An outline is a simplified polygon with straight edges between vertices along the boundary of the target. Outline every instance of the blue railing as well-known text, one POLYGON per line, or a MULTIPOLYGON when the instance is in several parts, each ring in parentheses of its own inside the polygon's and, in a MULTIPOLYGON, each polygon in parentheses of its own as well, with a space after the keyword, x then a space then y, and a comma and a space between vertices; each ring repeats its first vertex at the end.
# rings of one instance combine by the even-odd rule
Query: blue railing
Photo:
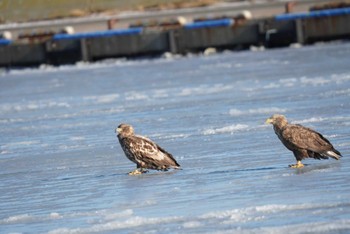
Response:
POLYGON ((8 45, 12 43, 12 40, 5 39, 1 39, 0 37, 0 45, 8 45))
POLYGON ((343 15, 350 14, 350 8, 337 8, 339 9, 335 9, 323 10, 315 11, 299 13, 283 14, 275 16, 275 19, 278 20, 292 20, 297 19, 312 18, 325 17, 343 15))
POLYGON ((91 32, 84 33, 68 34, 56 34, 53 36, 53 40, 58 40, 77 39, 89 38, 106 37, 111 36, 130 35, 139 34, 142 32, 143 28, 141 27, 137 28, 122 29, 114 30, 103 31, 91 32))
POLYGON ((234 22, 234 20, 232 19, 221 19, 217 20, 210 20, 194 22, 189 24, 184 25, 184 28, 187 29, 207 28, 214 27, 220 27, 231 26, 234 22))

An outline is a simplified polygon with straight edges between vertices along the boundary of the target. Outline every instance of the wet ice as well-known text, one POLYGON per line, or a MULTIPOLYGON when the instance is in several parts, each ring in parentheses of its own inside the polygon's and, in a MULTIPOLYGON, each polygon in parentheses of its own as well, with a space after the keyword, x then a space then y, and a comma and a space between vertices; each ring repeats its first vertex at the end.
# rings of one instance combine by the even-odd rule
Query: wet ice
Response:
POLYGON ((19 232, 28 233, 167 233, 301 233, 306 232, 345 233, 350 230, 349 148, 350 142, 348 127, 350 123, 350 71, 348 62, 350 57, 350 43, 333 43, 307 47, 245 52, 226 52, 209 56, 196 55, 136 61, 119 60, 54 68, 45 65, 39 69, 11 70, 0 75, 0 124, 1 134, 0 157, 0 199, 0 228, 3 233, 19 232), (279 141, 270 126, 264 124, 265 119, 276 112, 285 114, 290 121, 314 128, 325 135, 344 156, 340 161, 305 160, 306 167, 298 170, 289 169, 287 165, 295 162, 293 156, 279 141), (121 122, 131 123, 137 133, 147 136, 171 152, 184 169, 180 171, 156 172, 134 177, 125 175, 136 166, 125 158, 113 130, 121 122))

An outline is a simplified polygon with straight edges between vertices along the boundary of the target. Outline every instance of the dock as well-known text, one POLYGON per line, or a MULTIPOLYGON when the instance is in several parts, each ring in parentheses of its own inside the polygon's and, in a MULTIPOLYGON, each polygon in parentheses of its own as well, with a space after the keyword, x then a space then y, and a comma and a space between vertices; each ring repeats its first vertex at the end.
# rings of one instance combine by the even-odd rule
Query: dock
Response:
POLYGON ((69 33, 48 33, 43 40, 20 43, 7 38, 0 39, 0 67, 11 68, 34 66, 39 66, 43 64, 47 64, 56 66, 76 63, 80 61, 91 62, 109 58, 151 56, 158 56, 165 53, 184 54, 191 52, 201 52, 209 48, 236 50, 246 49, 252 46, 263 46, 267 48, 286 47, 296 43, 304 45, 311 44, 319 41, 346 40, 350 39, 350 8, 319 10, 301 13, 280 14, 273 17, 268 17, 257 19, 251 19, 244 17, 238 17, 203 20, 182 24, 175 24, 170 26, 162 27, 135 26, 122 29, 112 29, 93 32, 69 33))

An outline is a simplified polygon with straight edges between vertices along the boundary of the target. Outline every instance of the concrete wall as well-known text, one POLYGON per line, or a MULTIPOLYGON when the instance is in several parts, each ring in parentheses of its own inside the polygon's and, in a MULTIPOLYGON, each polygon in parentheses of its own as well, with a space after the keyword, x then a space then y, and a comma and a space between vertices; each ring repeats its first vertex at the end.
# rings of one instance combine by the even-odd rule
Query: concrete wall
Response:
POLYGON ((87 55, 89 60, 95 60, 110 57, 129 56, 133 56, 147 54, 155 54, 164 52, 169 51, 168 32, 146 32, 139 35, 124 35, 116 37, 91 38, 86 40, 86 45, 87 55))
POLYGON ((303 25, 304 42, 310 43, 322 40, 329 40, 343 38, 350 38, 350 15, 341 15, 343 16, 338 16, 318 18, 310 18, 303 21, 303 25))
POLYGON ((0 45, 0 66, 4 67, 29 66, 37 66, 44 63, 57 65, 73 63, 80 61, 92 61, 112 57, 116 57, 135 56, 149 54, 160 54, 166 52, 179 53, 194 52, 203 50, 209 47, 228 48, 242 48, 252 45, 258 45, 263 44, 267 47, 287 46, 294 42, 305 43, 312 43, 316 41, 344 38, 346 39, 350 38, 350 14, 344 14, 331 16, 313 17, 298 14, 293 17, 289 15, 279 17, 248 21, 238 24, 222 25, 218 24, 212 27, 188 28, 180 28, 167 31, 149 31, 146 29, 137 29, 133 34, 129 33, 134 29, 126 30, 119 32, 111 31, 85 34, 89 36, 84 38, 84 35, 50 40, 44 43, 36 44, 16 44, 12 42, 8 45, 0 45))
POLYGON ((15 45, 1 46, 0 49, 0 66, 6 67, 11 66, 38 66, 38 65, 46 63, 46 52, 45 45, 43 44, 31 44, 29 45, 25 44, 21 44, 19 45, 15 45))
POLYGON ((183 28, 175 31, 174 34, 176 42, 176 52, 179 53, 185 53, 185 52, 202 50, 209 47, 234 48, 239 46, 254 45, 259 43, 258 23, 252 22, 240 26, 218 27, 209 28, 187 29, 183 28))
POLYGON ((80 40, 51 40, 46 43, 46 57, 47 63, 55 65, 66 64, 73 64, 79 61, 83 60, 82 53, 81 44, 80 40))

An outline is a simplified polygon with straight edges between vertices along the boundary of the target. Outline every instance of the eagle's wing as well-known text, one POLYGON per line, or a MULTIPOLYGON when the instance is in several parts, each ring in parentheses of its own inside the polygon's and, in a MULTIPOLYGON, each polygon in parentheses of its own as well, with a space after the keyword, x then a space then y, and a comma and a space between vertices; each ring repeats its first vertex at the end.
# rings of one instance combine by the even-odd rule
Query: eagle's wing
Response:
POLYGON ((137 160, 142 162, 146 164, 150 167, 158 168, 160 169, 164 169, 170 167, 170 166, 174 167, 178 167, 179 166, 171 154, 167 152, 155 143, 149 139, 145 137, 137 135, 135 135, 130 139, 130 143, 132 146, 130 145, 130 149, 137 159, 137 160))
POLYGON ((176 167, 180 167, 180 166, 174 158, 172 154, 169 153, 162 148, 158 145, 156 144, 159 150, 165 154, 167 156, 168 160, 170 160, 172 164, 172 166, 176 167))
POLYGON ((309 128, 296 124, 295 125, 289 124, 283 131, 283 132, 282 136, 285 142, 293 147, 304 149, 315 152, 320 153, 324 152, 322 151, 332 150, 333 148, 332 144, 325 138, 319 133, 309 128))

